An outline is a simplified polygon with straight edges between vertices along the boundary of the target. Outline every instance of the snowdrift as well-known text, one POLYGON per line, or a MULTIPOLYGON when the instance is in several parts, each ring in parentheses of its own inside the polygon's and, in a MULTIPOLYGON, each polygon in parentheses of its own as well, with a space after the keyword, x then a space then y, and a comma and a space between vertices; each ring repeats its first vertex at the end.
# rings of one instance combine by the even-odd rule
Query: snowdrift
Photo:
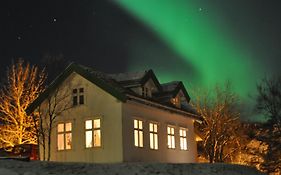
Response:
POLYGON ((154 163, 127 163, 105 164, 76 163, 69 163, 47 162, 34 161, 26 162, 14 160, 0 160, 0 175, 66 175, 130 175, 264 175, 253 168, 245 166, 229 164, 199 164, 176 164, 154 163))

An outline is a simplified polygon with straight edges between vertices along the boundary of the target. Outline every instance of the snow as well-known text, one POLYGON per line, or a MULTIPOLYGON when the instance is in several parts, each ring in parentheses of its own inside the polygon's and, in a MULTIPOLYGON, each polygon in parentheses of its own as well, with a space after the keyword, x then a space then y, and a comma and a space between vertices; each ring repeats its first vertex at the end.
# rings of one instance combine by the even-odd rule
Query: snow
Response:
POLYGON ((0 168, 0 175, 18 175, 18 173, 14 172, 14 171, 4 168, 0 168))
POLYGON ((0 175, 66 175, 76 175, 80 174, 85 175, 184 175, 225 175, 229 174, 234 175, 261 175, 263 174, 254 169, 249 167, 239 165, 219 164, 208 164, 204 163, 198 164, 178 164, 156 163, 124 163, 108 164, 74 163, 43 162, 38 161, 34 161, 26 162, 14 160, 0 160, 0 175))

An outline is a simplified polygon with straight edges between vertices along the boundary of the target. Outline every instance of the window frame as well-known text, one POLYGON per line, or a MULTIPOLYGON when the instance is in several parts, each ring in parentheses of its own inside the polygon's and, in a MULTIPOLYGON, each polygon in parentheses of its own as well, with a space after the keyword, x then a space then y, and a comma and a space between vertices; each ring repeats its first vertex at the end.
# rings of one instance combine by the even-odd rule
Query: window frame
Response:
POLYGON ((88 149, 101 148, 103 145, 102 137, 103 139, 102 132, 102 121, 101 117, 96 117, 98 118, 88 118, 84 120, 84 137, 85 135, 84 140, 85 141, 84 144, 85 148, 88 149), (86 132, 89 132, 87 131, 91 131, 92 139, 92 143, 91 147, 87 147, 86 132), (99 131, 100 133, 100 144, 99 146, 95 146, 95 135, 95 131, 99 131), (91 121, 92 123, 92 125, 90 129, 87 129, 86 126, 86 121, 91 121), (94 127, 94 122, 95 120, 99 120, 100 121, 99 126, 100 124, 99 128, 94 127))
POLYGON ((152 150, 159 150, 159 139, 158 135, 159 127, 159 123, 154 121, 149 121, 149 128, 148 126, 149 134, 149 148, 152 150), (152 135, 153 144, 151 146, 151 133, 152 135), (152 123, 152 130, 151 132, 150 126, 152 123), (156 127, 156 132, 155 130, 155 126, 154 128, 155 124, 157 128, 156 127), (158 139, 155 139, 156 138, 158 139))
POLYGON ((144 120, 138 118, 134 118, 133 121, 133 135, 134 147, 139 148, 144 148, 144 120), (140 128, 139 122, 143 123, 142 124, 142 127, 140 128), (137 121, 137 129, 135 126, 135 121, 137 121), (136 143, 136 131, 137 133, 137 146, 136 143), (142 145, 140 144, 141 142, 141 137, 142 139, 142 145))
POLYGON ((172 150, 176 149, 176 136, 175 138, 176 134, 175 135, 176 131, 176 127, 177 126, 168 124, 166 128, 167 140, 167 148, 170 149, 174 149, 172 150), (173 134, 171 133, 171 129, 173 129, 173 134), (170 134, 169 131, 169 127, 170 129, 170 134), (169 142, 170 140, 170 144, 169 142))
POLYGON ((72 105, 73 107, 83 105, 85 104, 85 88, 83 87, 76 87, 78 88, 73 88, 72 91, 72 105), (76 98, 76 100, 73 99, 76 98), (75 91, 77 92, 74 92, 75 91), (82 102, 84 103, 81 103, 82 102))
POLYGON ((181 106, 181 102, 180 95, 178 94, 173 98, 171 99, 171 103, 175 106, 179 108, 181 106))
POLYGON ((185 151, 189 150, 188 149, 187 140, 188 128, 184 127, 180 127, 179 130, 180 145, 180 150, 185 151), (184 131, 185 133, 186 134, 181 134, 181 131, 184 131), (183 141, 183 146, 182 144, 183 141))
POLYGON ((57 137, 57 143, 56 148, 57 146, 57 151, 68 151, 73 149, 73 133, 72 135, 73 129, 73 122, 69 121, 65 121, 67 122, 58 122, 57 125, 57 131, 56 129, 57 133, 56 135, 57 137), (59 144, 58 138, 59 140, 59 135, 62 135, 63 137, 63 149, 59 149, 58 143, 59 144), (69 134, 70 134, 71 137, 71 141, 70 148, 67 148, 67 139, 66 135, 69 134), (66 131, 66 124, 69 124, 70 122, 71 126, 71 127, 69 131, 66 131), (63 131, 59 131, 59 128, 58 127, 61 123, 63 126, 63 131))
POLYGON ((150 90, 151 92, 150 88, 146 87, 147 86, 142 86, 142 96, 146 98, 148 97, 152 97, 151 96, 150 94, 151 94, 150 90))

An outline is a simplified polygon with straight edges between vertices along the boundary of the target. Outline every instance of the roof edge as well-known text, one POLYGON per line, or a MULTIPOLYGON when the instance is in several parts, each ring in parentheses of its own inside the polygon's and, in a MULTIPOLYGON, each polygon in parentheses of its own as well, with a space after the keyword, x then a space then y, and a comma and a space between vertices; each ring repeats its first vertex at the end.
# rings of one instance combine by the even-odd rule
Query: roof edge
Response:
POLYGON ((68 76, 74 72, 78 74, 84 78, 98 86, 119 100, 123 102, 127 101, 126 100, 126 95, 116 90, 112 87, 110 85, 94 76, 89 72, 81 67, 81 66, 72 62, 66 68, 63 72, 56 77, 54 81, 52 81, 45 91, 40 94, 28 107, 26 110, 26 112, 28 115, 32 113, 47 97, 47 96, 55 90, 68 76))
POLYGON ((184 115, 193 119, 200 123, 204 120, 203 119, 200 115, 195 114, 182 110, 170 107, 159 103, 155 102, 145 99, 131 95, 127 95, 127 96, 129 100, 133 100, 138 102, 142 101, 140 102, 145 102, 154 107, 159 107, 173 112, 177 112, 176 113, 184 115))

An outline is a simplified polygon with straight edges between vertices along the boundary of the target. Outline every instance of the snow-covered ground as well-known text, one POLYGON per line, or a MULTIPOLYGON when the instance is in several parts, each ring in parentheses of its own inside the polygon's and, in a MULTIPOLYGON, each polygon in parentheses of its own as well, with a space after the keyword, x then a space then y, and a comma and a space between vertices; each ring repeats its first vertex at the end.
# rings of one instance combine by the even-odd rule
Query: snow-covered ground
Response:
POLYGON ((107 164, 68 163, 44 162, 37 161, 25 162, 12 160, 0 160, 0 175, 79 175, 144 175, 263 175, 254 169, 247 167, 239 165, 215 164, 175 164, 153 163, 129 163, 107 164))

